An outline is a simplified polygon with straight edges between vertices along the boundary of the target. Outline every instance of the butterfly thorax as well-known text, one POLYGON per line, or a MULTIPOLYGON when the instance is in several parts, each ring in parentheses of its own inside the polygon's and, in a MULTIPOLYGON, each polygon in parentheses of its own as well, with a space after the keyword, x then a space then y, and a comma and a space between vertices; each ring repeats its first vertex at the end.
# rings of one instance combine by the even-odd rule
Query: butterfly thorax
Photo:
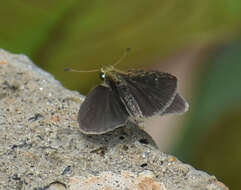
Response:
POLYGON ((108 66, 101 69, 101 78, 104 82, 104 86, 108 86, 110 88, 115 92, 118 93, 118 97, 120 97, 121 101, 125 106, 126 110, 129 114, 131 118, 137 122, 141 122, 143 119, 143 115, 139 105, 136 100, 136 99, 131 92, 125 79, 125 77, 128 77, 128 73, 121 71, 120 71, 116 69, 112 66, 108 66))

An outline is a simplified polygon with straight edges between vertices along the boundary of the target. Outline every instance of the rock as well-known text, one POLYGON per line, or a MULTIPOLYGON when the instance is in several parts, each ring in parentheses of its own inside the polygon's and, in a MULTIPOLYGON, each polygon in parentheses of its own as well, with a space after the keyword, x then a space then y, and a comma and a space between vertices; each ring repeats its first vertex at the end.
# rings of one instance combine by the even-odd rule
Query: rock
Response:
POLYGON ((25 55, 15 55, 0 49, 0 172, 0 189, 6 189, 61 190, 65 189, 76 190, 128 189, 135 190, 145 190, 149 189, 156 190, 228 190, 228 188, 214 177, 181 162, 173 156, 160 152, 150 136, 145 132, 137 127, 130 124, 124 127, 103 135, 84 135, 79 130, 77 120, 78 109, 84 97, 75 92, 66 89, 49 74, 37 67, 25 55))

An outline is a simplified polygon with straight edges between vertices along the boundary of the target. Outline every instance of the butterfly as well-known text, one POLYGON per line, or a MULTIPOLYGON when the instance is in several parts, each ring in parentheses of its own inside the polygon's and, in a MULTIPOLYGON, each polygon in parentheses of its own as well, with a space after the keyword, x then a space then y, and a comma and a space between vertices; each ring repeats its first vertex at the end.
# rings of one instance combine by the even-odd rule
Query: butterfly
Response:
POLYGON ((133 70, 125 72, 115 69, 114 66, 107 66, 102 68, 101 69, 100 76, 103 82, 91 91, 84 100, 80 107, 78 115, 78 121, 81 132, 88 134, 103 134, 125 125, 129 121, 139 124, 145 120, 143 119, 156 115, 161 115, 186 112, 189 106, 185 99, 177 92, 177 78, 170 74, 163 72, 155 71, 133 70))

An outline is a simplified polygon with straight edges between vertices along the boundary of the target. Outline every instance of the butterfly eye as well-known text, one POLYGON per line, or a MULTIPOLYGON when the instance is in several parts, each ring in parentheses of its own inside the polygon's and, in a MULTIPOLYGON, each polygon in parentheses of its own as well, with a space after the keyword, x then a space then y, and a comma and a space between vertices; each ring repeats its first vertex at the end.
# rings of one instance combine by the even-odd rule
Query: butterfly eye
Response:
POLYGON ((100 75, 101 80, 104 80, 105 78, 105 73, 101 72, 100 75))

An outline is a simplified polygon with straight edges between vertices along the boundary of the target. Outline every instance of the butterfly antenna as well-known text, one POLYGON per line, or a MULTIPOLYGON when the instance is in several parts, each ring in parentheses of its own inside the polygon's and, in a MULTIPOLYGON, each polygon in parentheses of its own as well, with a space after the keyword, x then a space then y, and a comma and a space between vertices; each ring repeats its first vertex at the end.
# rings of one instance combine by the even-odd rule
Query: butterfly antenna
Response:
POLYGON ((127 48, 123 54, 123 55, 119 58, 120 59, 111 66, 115 66, 122 62, 127 56, 131 49, 132 48, 127 48))
POLYGON ((99 69, 87 70, 78 70, 70 68, 65 68, 64 71, 69 72, 73 72, 84 73, 95 72, 99 72, 100 70, 99 69))

